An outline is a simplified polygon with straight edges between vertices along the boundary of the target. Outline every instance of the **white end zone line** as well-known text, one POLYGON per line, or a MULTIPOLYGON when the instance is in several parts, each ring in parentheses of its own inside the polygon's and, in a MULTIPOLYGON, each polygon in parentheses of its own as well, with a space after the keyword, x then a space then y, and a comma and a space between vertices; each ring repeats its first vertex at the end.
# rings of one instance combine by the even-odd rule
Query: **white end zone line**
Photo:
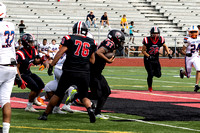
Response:
MULTIPOLYGON (((136 119, 129 119, 115 116, 107 115, 105 115, 105 116, 117 119, 123 119, 127 120, 134 121, 138 122, 152 125, 161 126, 175 128, 185 130, 191 131, 200 132, 200 130, 194 129, 183 127, 181 127, 170 125, 159 123, 145 121, 136 119)), ((87 112, 76 110, 74 110, 74 112, 84 113, 88 113, 87 112)), ((28 102, 18 101, 11 100, 13 102, 22 103, 26 103, 28 102)))

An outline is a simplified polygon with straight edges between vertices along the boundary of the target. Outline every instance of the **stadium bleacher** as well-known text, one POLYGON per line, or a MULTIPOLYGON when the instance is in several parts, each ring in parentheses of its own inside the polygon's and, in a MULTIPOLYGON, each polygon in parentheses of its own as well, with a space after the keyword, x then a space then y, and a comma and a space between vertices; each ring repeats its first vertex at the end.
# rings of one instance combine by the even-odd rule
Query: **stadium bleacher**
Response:
MULTIPOLYGON (((139 33, 134 33, 135 37, 136 35, 135 42, 136 44, 141 46, 143 37, 149 35, 149 31, 152 26, 156 26, 160 27, 162 34, 166 39, 166 41, 170 46, 174 46, 177 41, 177 46, 181 45, 182 38, 185 34, 188 27, 193 24, 198 24, 199 15, 198 14, 200 11, 198 0, 187 1, 185 0, 123 0, 125 1, 117 0, 62 0, 58 3, 57 0, 14 0, 3 0, 7 7, 7 16, 6 21, 12 21, 16 26, 16 34, 19 34, 18 27, 20 20, 24 20, 24 22, 27 27, 26 32, 33 33, 36 37, 39 42, 44 38, 47 38, 49 41, 54 38, 58 40, 63 36, 71 32, 71 28, 75 22, 80 20, 85 21, 87 15, 92 9, 97 19, 97 24, 100 28, 100 19, 104 12, 107 11, 110 23, 113 29, 121 29, 120 25, 119 25, 122 15, 126 14, 128 22, 133 21, 135 26, 135 30, 139 30, 139 33), (177 38, 176 42, 174 41, 175 37, 177 38), (192 17, 194 19, 191 21, 192 17)), ((90 28, 91 32, 94 36, 98 43, 105 38, 109 29, 105 27, 102 31, 97 28, 90 28)))

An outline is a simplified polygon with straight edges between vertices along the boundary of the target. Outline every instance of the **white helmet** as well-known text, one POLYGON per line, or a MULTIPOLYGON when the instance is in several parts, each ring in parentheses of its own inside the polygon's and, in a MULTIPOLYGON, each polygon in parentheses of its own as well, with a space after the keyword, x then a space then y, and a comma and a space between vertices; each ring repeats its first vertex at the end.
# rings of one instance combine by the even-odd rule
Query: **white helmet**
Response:
POLYGON ((188 31, 190 32, 191 31, 199 31, 199 28, 198 30, 197 26, 194 25, 190 27, 188 31))
POLYGON ((4 18, 6 15, 6 7, 1 1, 0 3, 0 18, 4 18))
POLYGON ((198 27, 193 25, 193 26, 190 27, 188 31, 189 32, 189 36, 194 39, 197 38, 198 34, 199 36, 199 31, 198 27))

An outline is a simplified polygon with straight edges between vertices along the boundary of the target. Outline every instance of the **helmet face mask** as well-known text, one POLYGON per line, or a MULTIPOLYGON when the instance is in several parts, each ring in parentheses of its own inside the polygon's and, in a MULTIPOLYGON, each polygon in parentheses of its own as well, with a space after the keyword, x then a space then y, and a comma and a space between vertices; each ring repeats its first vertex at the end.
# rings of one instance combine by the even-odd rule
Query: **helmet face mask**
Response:
POLYGON ((6 14, 6 7, 1 1, 0 3, 0 18, 5 18, 6 14))
POLYGON ((157 27, 152 27, 150 31, 151 38, 155 40, 157 40, 159 38, 160 34, 160 29, 157 27))
POLYGON ((118 30, 112 30, 108 33, 107 37, 115 43, 115 47, 116 49, 121 46, 123 46, 125 40, 125 36, 123 32, 118 30))
POLYGON ((199 33, 199 31, 197 27, 198 26, 191 26, 188 31, 189 32, 189 36, 194 39, 196 39, 199 33))
POLYGON ((31 49, 33 47, 35 40, 33 35, 26 33, 24 34, 23 34, 21 38, 22 44, 24 47, 24 48, 31 49))
POLYGON ((72 29, 73 30, 73 34, 81 34, 86 36, 88 32, 88 28, 84 22, 80 21, 76 23, 75 23, 72 29))

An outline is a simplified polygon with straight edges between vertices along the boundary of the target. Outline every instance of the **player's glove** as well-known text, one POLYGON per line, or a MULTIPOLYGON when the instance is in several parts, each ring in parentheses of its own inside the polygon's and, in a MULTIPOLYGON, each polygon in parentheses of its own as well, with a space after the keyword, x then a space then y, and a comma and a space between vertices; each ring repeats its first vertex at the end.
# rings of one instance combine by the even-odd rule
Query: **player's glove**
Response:
POLYGON ((15 80, 15 84, 19 86, 17 87, 21 87, 21 89, 25 89, 27 84, 24 80, 20 78, 18 74, 16 74, 15 80))
POLYGON ((186 56, 191 57, 192 55, 192 53, 186 53, 186 56))
POLYGON ((42 64, 39 68, 39 70, 44 71, 42 70, 46 67, 43 65, 42 64))
POLYGON ((53 72, 53 66, 50 64, 49 63, 48 74, 49 76, 53 75, 52 70, 53 72))
POLYGON ((172 55, 170 54, 168 54, 169 59, 172 59, 172 55))
POLYGON ((27 84, 23 79, 20 80, 22 80, 22 84, 21 87, 20 85, 21 89, 25 89, 27 84))
POLYGON ((151 60, 155 60, 155 57, 153 56, 149 56, 148 59, 151 60))

